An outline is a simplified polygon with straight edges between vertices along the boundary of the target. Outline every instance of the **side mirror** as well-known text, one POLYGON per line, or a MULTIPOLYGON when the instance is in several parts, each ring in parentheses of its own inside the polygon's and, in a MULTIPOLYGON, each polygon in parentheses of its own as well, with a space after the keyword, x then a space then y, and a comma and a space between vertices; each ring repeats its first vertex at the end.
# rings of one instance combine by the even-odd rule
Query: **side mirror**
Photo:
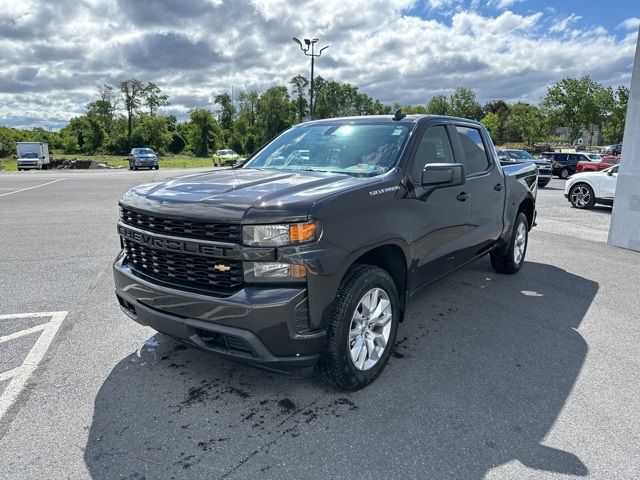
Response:
POLYGON ((443 188, 453 186, 461 185, 465 184, 466 180, 464 165, 455 163, 433 163, 426 165, 422 173, 421 186, 424 188, 443 188))

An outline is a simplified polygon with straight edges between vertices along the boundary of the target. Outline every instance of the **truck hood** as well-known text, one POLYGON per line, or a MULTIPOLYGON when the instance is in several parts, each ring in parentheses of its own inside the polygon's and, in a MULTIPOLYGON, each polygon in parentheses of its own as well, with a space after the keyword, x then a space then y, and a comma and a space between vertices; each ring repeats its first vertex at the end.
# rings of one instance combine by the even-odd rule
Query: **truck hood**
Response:
POLYGON ((312 205, 318 200, 341 191, 378 182, 378 178, 359 178, 343 174, 319 172, 289 172, 270 169, 226 169, 187 176, 165 182, 149 183, 134 187, 122 197, 121 204, 152 213, 203 220, 226 222, 265 223, 295 221, 306 219, 312 205))

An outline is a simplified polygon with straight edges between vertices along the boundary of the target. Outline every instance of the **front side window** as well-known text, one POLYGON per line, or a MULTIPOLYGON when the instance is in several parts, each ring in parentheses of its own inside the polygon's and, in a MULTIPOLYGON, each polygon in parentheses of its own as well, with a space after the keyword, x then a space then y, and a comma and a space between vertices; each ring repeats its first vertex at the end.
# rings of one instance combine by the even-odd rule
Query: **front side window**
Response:
POLYGON ((424 133, 420 141, 411 170, 410 178, 415 184, 421 184, 422 173, 426 165, 430 163, 454 163, 454 157, 449 137, 445 126, 441 125, 429 127, 424 133))
POLYGON ((395 165, 408 137, 412 126, 407 124, 383 122, 343 122, 336 121, 296 126, 280 135, 254 156, 243 168, 265 168, 283 170, 314 171, 340 173, 356 176, 374 176, 387 172, 395 165))
POLYGON ((455 126, 464 152, 464 161, 466 176, 485 171, 490 166, 489 159, 487 155, 480 131, 475 128, 455 126))

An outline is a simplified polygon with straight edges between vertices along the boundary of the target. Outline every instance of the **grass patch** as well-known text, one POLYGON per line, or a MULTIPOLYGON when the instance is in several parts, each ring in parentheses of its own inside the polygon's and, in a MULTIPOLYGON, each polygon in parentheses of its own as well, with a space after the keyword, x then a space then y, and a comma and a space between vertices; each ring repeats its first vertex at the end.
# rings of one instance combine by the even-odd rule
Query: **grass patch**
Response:
MULTIPOLYGON (((159 162, 160 168, 186 168, 209 167, 213 167, 213 162, 212 158, 201 158, 185 155, 176 155, 174 156, 159 157, 159 162)), ((128 168, 128 160, 125 156, 105 155, 90 155, 70 154, 54 153, 51 158, 60 159, 67 159, 90 160, 105 163, 114 167, 120 166, 124 168, 128 168)), ((17 166, 16 160, 11 158, 0 158, 0 163, 3 171, 17 171, 17 166)))

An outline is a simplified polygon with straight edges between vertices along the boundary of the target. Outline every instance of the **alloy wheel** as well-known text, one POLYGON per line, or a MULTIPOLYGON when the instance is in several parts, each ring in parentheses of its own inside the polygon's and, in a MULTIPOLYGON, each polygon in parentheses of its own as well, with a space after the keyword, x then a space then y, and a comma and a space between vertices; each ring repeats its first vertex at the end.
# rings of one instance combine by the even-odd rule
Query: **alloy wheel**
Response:
POLYGON ((591 194, 588 188, 584 186, 580 185, 573 188, 571 192, 571 203, 575 206, 579 208, 583 208, 587 206, 591 199, 591 194))
POLYGON ((349 329, 348 344, 351 361, 357 369, 362 371, 369 370, 378 363, 387 348, 391 330, 393 310, 388 294, 382 288, 373 288, 364 294, 355 309, 349 329))
POLYGON ((513 251, 514 259, 514 263, 518 264, 522 261, 525 252, 526 246, 527 235, 526 234, 526 227, 524 223, 520 223, 517 229, 514 244, 514 253, 513 251))

